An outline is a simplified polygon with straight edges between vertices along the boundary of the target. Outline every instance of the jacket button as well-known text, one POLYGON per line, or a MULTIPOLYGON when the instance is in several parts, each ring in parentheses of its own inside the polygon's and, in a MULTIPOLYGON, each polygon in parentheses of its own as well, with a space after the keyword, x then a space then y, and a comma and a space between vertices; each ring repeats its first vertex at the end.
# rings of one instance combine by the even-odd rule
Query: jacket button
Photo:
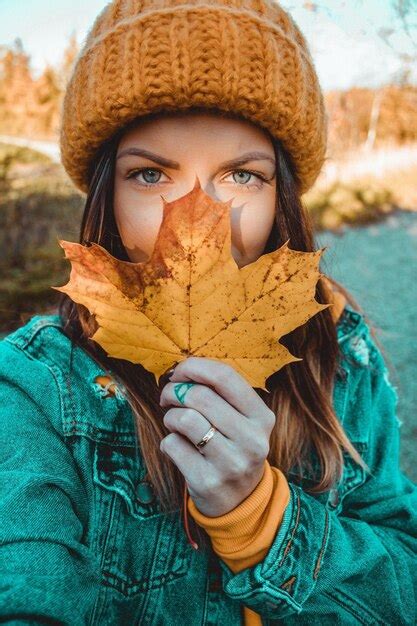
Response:
POLYGON ((154 500, 154 493, 151 485, 147 481, 143 481, 138 484, 137 491, 137 497, 140 502, 144 504, 148 504, 154 500))
POLYGON ((361 364, 368 365, 369 363, 369 350, 367 346, 366 341, 361 337, 353 337, 350 341, 350 345, 353 350, 353 357, 357 362, 361 364))
POLYGON ((345 381, 347 377, 347 372, 344 368, 343 366, 339 365, 336 371, 336 377, 340 380, 345 381))
POLYGON ((330 491, 329 498, 329 502, 331 505, 331 506, 335 507, 338 505, 339 501, 339 494, 337 489, 331 489, 330 491))

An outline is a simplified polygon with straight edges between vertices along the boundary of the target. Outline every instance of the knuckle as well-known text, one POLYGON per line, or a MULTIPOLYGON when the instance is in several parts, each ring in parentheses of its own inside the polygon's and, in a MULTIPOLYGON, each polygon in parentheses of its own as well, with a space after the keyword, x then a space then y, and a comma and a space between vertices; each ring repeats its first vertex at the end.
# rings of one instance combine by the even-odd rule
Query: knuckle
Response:
POLYGON ((195 387, 196 400, 200 406, 208 406, 212 401, 212 391, 207 387, 203 385, 199 385, 195 387))
POLYGON ((218 377, 219 382, 223 382, 230 383, 230 384, 234 381, 236 374, 234 370, 229 366, 227 364, 223 364, 223 368, 219 368, 218 377))
POLYGON ((222 383, 230 384, 235 375, 234 371, 231 366, 225 363, 219 361, 215 361, 215 368, 213 368, 212 380, 215 385, 222 383))
POLYGON ((170 433, 164 438, 163 443, 164 450, 166 450, 175 449, 176 445, 177 437, 175 433, 170 433))
POLYGON ((268 428, 271 432, 276 422, 276 416, 274 412, 270 409, 267 409, 265 416, 265 424, 267 428, 268 428))
POLYGON ((181 431, 182 430, 186 430, 195 419, 195 414, 194 410, 189 408, 186 408, 180 411, 177 417, 177 424, 181 431))
POLYGON ((238 480, 247 474, 250 469, 250 465, 247 460, 241 455, 235 455, 230 459, 228 471, 229 475, 229 479, 232 481, 238 480))
POLYGON ((163 418, 163 422, 166 428, 170 428, 170 427, 172 424, 173 411, 174 410, 170 409, 164 414, 163 418))
POLYGON ((259 443, 257 447, 255 448, 254 453, 254 460, 256 464, 260 463, 266 459, 269 453, 270 448, 267 442, 263 442, 265 443, 259 443))
POLYGON ((257 465, 261 462, 266 459, 269 453, 270 448, 269 443, 269 439, 265 435, 264 431, 258 428, 249 441, 251 441, 251 445, 249 453, 249 457, 253 465, 257 465))
POLYGON ((183 362, 183 368, 179 371, 192 377, 193 372, 196 372, 197 370, 201 370, 201 368, 204 364, 204 357, 194 356, 188 356, 183 362))
POLYGON ((205 493, 210 494, 212 493, 217 495, 219 491, 223 486, 222 482, 216 474, 209 473, 204 477, 203 482, 203 489, 205 493))

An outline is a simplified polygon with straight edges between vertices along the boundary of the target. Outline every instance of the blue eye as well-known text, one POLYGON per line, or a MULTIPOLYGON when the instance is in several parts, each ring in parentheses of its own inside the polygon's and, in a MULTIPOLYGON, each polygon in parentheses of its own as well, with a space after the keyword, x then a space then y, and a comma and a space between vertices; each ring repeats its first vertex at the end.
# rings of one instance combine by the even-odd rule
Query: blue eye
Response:
POLYGON ((237 184, 244 189, 249 189, 254 187, 259 189, 263 187, 263 183, 267 181, 265 177, 258 173, 253 172, 248 170, 235 170, 232 174, 233 177, 236 174, 242 174, 256 179, 256 182, 249 183, 249 180, 243 181, 238 182, 237 184))
MULTIPOLYGON (((237 173, 238 174, 243 174, 250 177, 254 175, 252 173, 245 170, 238 170, 232 174, 233 176, 237 173)), ((242 183, 249 182, 248 180, 244 181, 240 180, 239 183, 239 184, 242 183)))
MULTIPOLYGON (((133 170, 125 177, 128 179, 133 179, 142 187, 157 187, 160 182, 160 175, 163 173, 157 168, 141 168, 139 169, 133 170), (143 175, 145 182, 141 182, 136 178, 141 174, 143 175), (147 174, 145 174, 150 172, 153 173, 148 180, 146 180, 147 174), (158 180, 155 180, 155 174, 159 175, 158 180)), ((237 182, 238 185, 243 189, 248 189, 253 187, 260 188, 267 179, 260 174, 247 170, 235 170, 230 174, 234 176, 237 174, 252 177, 256 177, 257 182, 248 184, 249 180, 237 182)))
MULTIPOLYGON (((161 171, 155 168, 140 168, 142 169, 134 170, 128 174, 127 179, 136 178, 137 175, 141 174, 146 175, 143 173, 150 172, 157 173, 161 174, 161 171)), ((154 184, 158 184, 159 180, 153 180, 153 176, 151 174, 151 180, 147 182, 145 177, 145 183, 138 183, 144 186, 150 187, 156 185, 154 184)))

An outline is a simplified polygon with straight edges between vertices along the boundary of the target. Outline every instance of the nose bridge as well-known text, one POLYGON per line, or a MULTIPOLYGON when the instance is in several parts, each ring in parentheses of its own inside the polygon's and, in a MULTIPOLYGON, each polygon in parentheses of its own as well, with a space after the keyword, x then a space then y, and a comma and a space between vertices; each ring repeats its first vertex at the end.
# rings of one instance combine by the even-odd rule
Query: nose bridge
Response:
POLYGON ((214 181, 212 180, 210 172, 203 166, 195 166, 186 178, 181 185, 181 189, 178 190, 177 195, 179 197, 187 194, 193 189, 198 179, 199 180, 201 189, 214 201, 219 202, 228 202, 232 199, 232 205, 234 210, 243 206, 246 203, 241 203, 238 208, 234 200, 235 195, 232 190, 222 193, 216 186, 214 181))
POLYGON ((211 197, 214 201, 221 201, 221 197, 218 195, 215 184, 210 178, 207 172, 198 173, 196 169, 195 177, 198 176, 202 190, 211 197))

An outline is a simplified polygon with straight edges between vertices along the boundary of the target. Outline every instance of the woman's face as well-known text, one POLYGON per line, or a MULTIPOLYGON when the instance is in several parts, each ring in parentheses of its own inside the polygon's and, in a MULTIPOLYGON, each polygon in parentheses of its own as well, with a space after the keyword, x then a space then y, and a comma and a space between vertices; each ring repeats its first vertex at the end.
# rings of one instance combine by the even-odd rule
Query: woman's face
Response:
POLYGON ((213 113, 188 112, 181 115, 165 113, 158 118, 139 121, 138 125, 124 133, 118 146, 115 176, 114 213, 119 232, 131 262, 142 262, 148 259, 152 253, 163 215, 163 196, 166 201, 172 201, 192 191, 197 175, 202 189, 215 200, 225 202, 233 198, 231 209, 231 234, 232 254, 239 268, 254 261, 263 253, 274 221, 276 191, 275 158, 273 145, 267 133, 249 121, 222 117, 213 113), (145 151, 149 154, 138 154, 145 151))

